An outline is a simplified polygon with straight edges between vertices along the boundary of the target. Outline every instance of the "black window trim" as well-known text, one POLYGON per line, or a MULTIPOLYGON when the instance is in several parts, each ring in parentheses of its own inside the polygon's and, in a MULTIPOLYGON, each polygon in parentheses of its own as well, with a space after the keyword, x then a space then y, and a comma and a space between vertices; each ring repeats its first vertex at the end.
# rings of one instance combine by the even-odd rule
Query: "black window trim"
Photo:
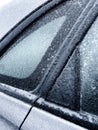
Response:
POLYGON ((57 116, 69 121, 81 126, 88 129, 93 130, 91 129, 95 130, 98 130, 98 117, 96 116, 83 111, 79 112, 79 111, 76 112, 72 110, 61 106, 45 100, 44 98, 40 98, 35 102, 34 106, 38 108, 43 109, 45 111, 47 111, 57 116))
POLYGON ((18 89, 20 88, 15 88, 9 85, 2 83, 0 83, 0 92, 1 92, 12 97, 22 101, 31 105, 32 105, 33 101, 34 103, 36 99, 37 100, 39 97, 39 96, 32 94, 31 93, 24 90, 18 89))
POLYGON ((92 24, 97 14, 97 9, 94 9, 98 7, 96 6, 97 7, 93 7, 96 1, 97 0, 90 0, 85 8, 79 17, 75 24, 66 37, 62 45, 57 53, 57 54, 54 59, 54 60, 51 65, 49 69, 48 68, 47 72, 43 78, 41 82, 37 88, 34 92, 35 93, 40 93, 42 97, 46 98, 48 94, 49 91, 51 91, 53 85, 56 81, 56 80, 60 75, 62 72, 62 71, 67 63, 69 59, 76 47, 82 40, 85 35, 92 24), (57 61, 57 63, 55 66, 55 62, 57 61), (60 62, 61 60, 61 65, 59 64, 60 62), (58 56, 60 55, 60 59, 58 56), (58 59, 58 57, 59 58, 59 62, 58 59), (94 12, 92 11, 95 10, 94 12), (70 43, 70 47, 69 45, 70 43), (58 73, 57 71, 58 69, 58 73))

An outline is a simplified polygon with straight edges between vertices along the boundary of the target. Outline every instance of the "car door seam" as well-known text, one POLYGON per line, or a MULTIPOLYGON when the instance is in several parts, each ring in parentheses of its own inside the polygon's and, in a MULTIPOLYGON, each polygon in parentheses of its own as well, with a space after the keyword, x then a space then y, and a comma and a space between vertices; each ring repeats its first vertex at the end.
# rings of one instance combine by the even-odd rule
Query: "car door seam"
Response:
POLYGON ((31 111, 34 106, 34 105, 40 97, 38 95, 35 100, 31 103, 31 106, 26 115, 19 127, 19 130, 21 130, 22 127, 27 118, 31 111))

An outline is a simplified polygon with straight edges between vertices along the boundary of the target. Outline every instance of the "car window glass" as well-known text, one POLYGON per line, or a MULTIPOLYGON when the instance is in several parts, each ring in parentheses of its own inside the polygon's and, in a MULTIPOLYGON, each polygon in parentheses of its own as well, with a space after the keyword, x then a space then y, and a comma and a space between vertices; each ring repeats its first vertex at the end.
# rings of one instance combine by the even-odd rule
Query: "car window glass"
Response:
POLYGON ((41 60, 46 51, 51 44, 51 43, 54 38, 65 20, 66 17, 64 16, 57 18, 48 23, 43 26, 39 28, 35 31, 33 32, 17 44, 14 44, 0 59, 0 74, 9 76, 22 79, 22 78, 26 78, 31 75, 36 68, 39 63, 41 60))
MULTIPOLYGON (((35 20, 25 29, 14 39, 13 39, 9 45, 10 46, 8 50, 6 52, 6 48, 3 52, 4 52, 0 59, 0 83, 4 83, 12 86, 18 88, 29 91, 31 91, 35 89, 38 90, 36 86, 40 86, 40 83, 42 79, 43 81, 47 73, 49 73, 49 70, 52 64, 56 66, 57 62, 53 62, 56 55, 63 43, 65 39, 74 25, 84 8, 88 2, 88 0, 85 0, 85 2, 82 2, 82 0, 79 0, 80 2, 73 1, 69 0, 70 1, 62 1, 60 4, 49 10, 41 16, 35 20), (80 5, 81 2, 81 6, 80 5)), ((38 93, 40 93, 39 90, 38 93)), ((55 99, 57 99, 56 96, 55 99)), ((62 99, 64 99, 63 96, 62 99)))
POLYGON ((79 50, 80 48, 80 71, 81 87, 81 106, 82 110, 84 110, 88 112, 93 113, 98 115, 98 17, 88 32, 81 44, 79 50))
POLYGON ((58 78, 52 89, 49 93, 47 99, 51 101, 72 109, 84 111, 97 115, 98 115, 98 18, 97 18, 89 30, 81 43, 77 46, 72 55, 69 59, 66 65, 61 74, 58 78))
POLYGON ((71 7, 70 6, 71 2, 70 4, 66 4, 66 2, 62 2, 61 4, 57 5, 53 8, 38 18, 36 19, 26 28, 15 38, 14 38, 8 46, 10 48, 5 48, 3 51, 3 55, 1 55, 0 60, 0 82, 3 83, 10 85, 17 88, 23 89, 28 91, 33 90, 38 86, 52 62, 59 48, 63 42, 65 38, 66 35, 72 26, 76 19, 77 15, 76 16, 72 22, 68 22, 71 17, 71 15, 67 16, 67 11, 69 11, 71 7), (64 27, 69 25, 69 28, 64 27))

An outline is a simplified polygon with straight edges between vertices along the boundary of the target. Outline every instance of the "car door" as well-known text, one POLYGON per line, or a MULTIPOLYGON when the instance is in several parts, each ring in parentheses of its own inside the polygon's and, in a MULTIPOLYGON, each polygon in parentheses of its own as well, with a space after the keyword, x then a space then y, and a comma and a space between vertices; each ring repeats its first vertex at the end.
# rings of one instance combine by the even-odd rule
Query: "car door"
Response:
MULTIPOLYGON (((0 65, 0 80, 1 84, 0 88, 2 100, 1 105, 1 117, 6 119, 8 120, 17 127, 23 128, 22 127, 31 111, 32 107, 37 103, 37 101, 40 97, 44 97, 45 98, 49 92, 49 91, 55 82, 65 64, 64 61, 59 61, 60 57, 62 57, 62 56, 61 52, 65 52, 64 50, 62 51, 60 50, 67 48, 65 43, 65 48, 63 45, 65 39, 71 40, 72 37, 75 32, 74 27, 77 23, 79 16, 83 15, 88 12, 91 8, 93 5, 95 1, 89 1, 91 2, 85 1, 86 2, 80 1, 79 2, 65 1, 61 2, 61 4, 57 5, 42 16, 34 21, 18 35, 12 40, 10 42, 5 48, 3 47, 1 52, 0 65), (72 30, 73 30, 73 31, 70 38, 69 36, 72 30), (7 107, 4 107, 3 102, 5 103, 7 107), (22 115, 23 109, 25 109, 25 111, 22 115), (20 120, 21 115, 24 117, 20 120), (8 106, 9 110, 8 112, 7 108, 8 106), (16 113, 16 115, 13 114, 16 113), (16 104, 17 101, 17 106, 16 104)), ((77 28, 82 22, 84 17, 79 21, 77 28)), ((36 117, 40 116, 40 111, 38 115, 36 112, 36 117)), ((51 116, 54 118, 51 114, 49 117, 51 120, 51 116)), ((66 58, 69 54, 69 52, 66 56, 66 58)), ((48 113, 46 113, 47 114, 43 116, 47 116, 48 113)), ((64 125, 64 129, 65 127, 67 125, 64 125)), ((37 121, 37 117, 35 120, 36 121, 37 121)), ((36 111, 36 108, 34 108, 35 110, 36 111)), ((57 116, 56 119, 58 119, 57 116)), ((62 122, 61 119, 60 122, 62 122)), ((55 119, 54 122, 56 121, 55 119)), ((33 125, 31 128, 32 129, 33 125)))

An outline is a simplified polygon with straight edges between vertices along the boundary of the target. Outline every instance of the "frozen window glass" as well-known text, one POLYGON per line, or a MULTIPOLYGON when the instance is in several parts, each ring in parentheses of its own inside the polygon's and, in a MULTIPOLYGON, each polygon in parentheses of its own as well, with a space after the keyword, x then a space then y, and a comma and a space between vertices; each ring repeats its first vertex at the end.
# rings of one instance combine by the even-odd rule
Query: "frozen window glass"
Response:
POLYGON ((57 79, 52 89, 49 93, 47 99, 51 101, 72 109, 76 109, 75 110, 81 107, 81 110, 84 111, 97 115, 98 115, 98 18, 97 18, 91 27, 81 43, 80 44, 74 51, 68 62, 63 70, 61 74, 57 79), (70 96, 70 100, 69 98, 70 96), (80 101, 80 105, 79 103, 80 101))
POLYGON ((29 77, 34 71, 35 70, 37 66, 40 62, 46 51, 51 44, 51 43, 59 30, 64 22, 66 18, 65 16, 61 16, 63 17, 59 17, 51 21, 43 26, 39 28, 35 31, 29 35, 17 44, 15 44, 10 48, 9 49, 0 59, 0 74, 12 77, 21 79, 29 77))
POLYGON ((81 104, 82 110, 98 115, 98 17, 88 32, 81 44, 79 49, 80 51, 80 71, 81 87, 81 104))

